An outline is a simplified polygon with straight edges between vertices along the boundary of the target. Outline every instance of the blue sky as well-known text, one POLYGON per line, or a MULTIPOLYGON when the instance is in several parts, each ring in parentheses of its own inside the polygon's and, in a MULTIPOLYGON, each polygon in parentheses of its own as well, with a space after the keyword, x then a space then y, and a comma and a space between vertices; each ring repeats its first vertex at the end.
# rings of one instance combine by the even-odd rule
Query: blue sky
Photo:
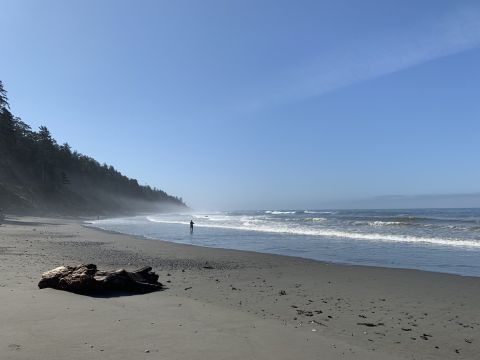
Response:
POLYGON ((399 207, 398 197, 384 195, 404 195, 417 201, 412 206, 429 206, 430 195, 442 194, 441 206, 473 205, 464 197, 444 195, 480 193, 480 100, 480 5, 479 1, 405 0, 253 1, 74 1, 0 0, 0 18, 2 41, 0 53, 0 77, 9 92, 12 111, 35 128, 45 124, 60 142, 69 142, 75 149, 118 168, 127 175, 182 197, 196 209, 308 208, 363 206, 399 207))

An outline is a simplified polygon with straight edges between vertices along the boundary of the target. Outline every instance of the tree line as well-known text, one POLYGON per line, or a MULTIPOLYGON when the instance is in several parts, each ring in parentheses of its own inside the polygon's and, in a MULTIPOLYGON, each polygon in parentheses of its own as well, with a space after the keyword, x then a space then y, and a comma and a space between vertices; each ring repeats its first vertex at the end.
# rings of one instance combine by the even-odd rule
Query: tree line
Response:
POLYGON ((9 174, 9 165, 13 164, 21 169, 22 178, 27 179, 30 186, 36 191, 46 195, 57 194, 68 191, 73 182, 78 182, 77 186, 86 183, 99 189, 106 190, 110 193, 141 200, 157 202, 167 202, 182 206, 184 205, 182 198, 172 196, 159 189, 140 185, 137 180, 129 178, 123 175, 112 166, 102 164, 90 157, 73 150, 68 143, 60 144, 53 138, 47 127, 41 126, 38 131, 34 131, 29 125, 11 113, 7 93, 1 80, 0 83, 0 157, 4 158, 0 165, 0 171, 4 171, 3 182, 14 181, 19 175, 18 171, 9 174))

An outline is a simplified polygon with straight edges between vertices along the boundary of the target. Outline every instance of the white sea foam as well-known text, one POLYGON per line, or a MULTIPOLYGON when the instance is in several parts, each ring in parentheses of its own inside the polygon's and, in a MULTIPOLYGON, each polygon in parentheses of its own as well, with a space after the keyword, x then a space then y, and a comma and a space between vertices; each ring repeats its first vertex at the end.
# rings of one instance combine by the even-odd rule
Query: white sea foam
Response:
MULTIPOLYGON (((363 233, 351 231, 341 231, 334 229, 315 227, 310 227, 297 225, 268 222, 261 224, 249 221, 242 222, 220 223, 197 223, 196 226, 201 227, 263 232, 271 233, 325 237, 383 242, 398 242, 416 244, 431 244, 441 246, 459 246, 480 248, 480 240, 468 240, 462 239, 416 236, 392 234, 370 233, 363 233)), ((180 220, 160 219, 156 217, 146 217, 150 221, 160 223, 189 225, 189 221, 180 220)))
POLYGON ((335 212, 329 211, 316 211, 308 210, 304 210, 304 213, 307 214, 332 214, 335 212))
POLYGON ((228 221, 232 220, 232 217, 228 216, 220 216, 212 215, 210 216, 202 218, 205 219, 207 221, 212 221, 217 222, 228 221))
POLYGON ((368 222, 368 225, 376 227, 387 226, 404 225, 405 225, 405 222, 391 221, 371 221, 373 222, 368 222))
POLYGON ((318 217, 314 217, 312 218, 305 218, 304 221, 307 222, 324 222, 328 220, 326 218, 318 217))
POLYGON ((268 210, 264 212, 267 214, 277 215, 288 214, 294 214, 297 212, 293 211, 280 211, 274 210, 276 211, 268 210))

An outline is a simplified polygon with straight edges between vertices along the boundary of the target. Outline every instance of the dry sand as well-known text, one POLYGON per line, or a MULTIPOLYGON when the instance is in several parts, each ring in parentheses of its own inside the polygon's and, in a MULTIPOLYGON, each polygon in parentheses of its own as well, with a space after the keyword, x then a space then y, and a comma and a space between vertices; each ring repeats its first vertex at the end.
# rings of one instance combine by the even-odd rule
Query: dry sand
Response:
POLYGON ((480 359, 480 278, 464 277, 418 271, 335 265, 295 258, 238 251, 204 248, 143 239, 86 228, 77 220, 26 218, 11 218, 0 229, 0 359, 214 359, 480 359), (151 264, 168 290, 151 294, 117 297, 88 297, 50 289, 38 290, 37 284, 42 272, 62 264, 73 265, 81 263, 96 263, 102 269, 135 268, 151 264))

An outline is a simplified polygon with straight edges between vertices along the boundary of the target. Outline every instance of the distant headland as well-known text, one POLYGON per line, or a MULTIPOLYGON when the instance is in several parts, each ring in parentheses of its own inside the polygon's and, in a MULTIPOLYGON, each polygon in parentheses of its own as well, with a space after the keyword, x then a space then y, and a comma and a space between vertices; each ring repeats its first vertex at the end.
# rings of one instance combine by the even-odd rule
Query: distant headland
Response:
POLYGON ((33 131, 29 125, 11 113, 6 91, 0 80, 0 208, 7 212, 40 214, 75 215, 100 215, 169 210, 179 208, 187 208, 181 197, 176 197, 156 188, 140 185, 137 180, 129 178, 121 173, 112 166, 101 164, 94 159, 71 149, 68 143, 58 144, 46 127, 41 126, 38 131, 33 131))

